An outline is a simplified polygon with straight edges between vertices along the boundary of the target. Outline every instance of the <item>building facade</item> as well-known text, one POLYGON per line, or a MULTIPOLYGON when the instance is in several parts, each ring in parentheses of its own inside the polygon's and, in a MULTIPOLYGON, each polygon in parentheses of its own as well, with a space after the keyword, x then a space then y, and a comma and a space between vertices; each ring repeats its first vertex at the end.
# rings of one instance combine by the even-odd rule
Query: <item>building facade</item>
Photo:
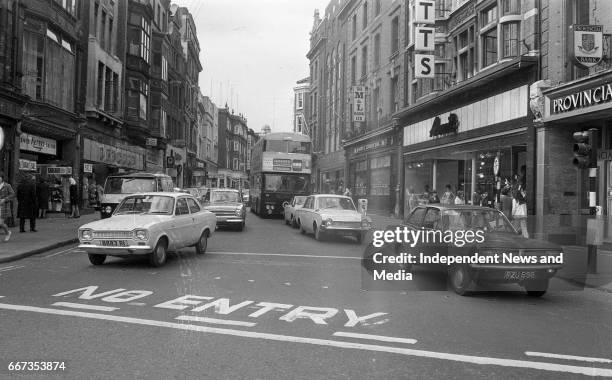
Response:
POLYGON ((218 113, 219 135, 219 155, 217 176, 213 182, 213 186, 233 188, 241 189, 248 188, 248 178, 246 170, 247 164, 247 148, 248 128, 246 118, 241 114, 234 114, 227 106, 224 108, 220 108, 218 113))
POLYGON ((310 136, 306 115, 308 115, 309 108, 310 88, 309 78, 305 78, 296 82, 297 86, 293 88, 294 92, 293 119, 293 132, 302 133, 310 136))

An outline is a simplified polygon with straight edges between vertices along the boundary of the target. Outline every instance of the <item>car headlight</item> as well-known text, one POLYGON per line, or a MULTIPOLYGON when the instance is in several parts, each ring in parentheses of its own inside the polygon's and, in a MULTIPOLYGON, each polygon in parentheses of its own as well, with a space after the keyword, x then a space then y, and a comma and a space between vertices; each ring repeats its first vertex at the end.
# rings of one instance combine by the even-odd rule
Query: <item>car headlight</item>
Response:
POLYGON ((92 231, 88 229, 86 229, 81 231, 81 238, 84 240, 91 240, 92 238, 92 231))
POLYGON ((237 208, 235 211, 235 215, 238 216, 240 216, 242 213, 242 208, 237 208))
POLYGON ((106 206, 105 210, 104 208, 105 213, 109 214, 112 213, 112 207, 110 206, 106 206))
POLYGON ((369 220, 367 219, 362 219, 361 222, 361 226, 364 228, 370 228, 371 224, 369 220))
POLYGON ((148 238, 148 234, 146 230, 137 230, 136 229, 135 234, 136 239, 141 240, 147 240, 148 238))
POLYGON ((325 222, 325 225, 330 226, 334 223, 333 222, 332 218, 327 218, 325 222))

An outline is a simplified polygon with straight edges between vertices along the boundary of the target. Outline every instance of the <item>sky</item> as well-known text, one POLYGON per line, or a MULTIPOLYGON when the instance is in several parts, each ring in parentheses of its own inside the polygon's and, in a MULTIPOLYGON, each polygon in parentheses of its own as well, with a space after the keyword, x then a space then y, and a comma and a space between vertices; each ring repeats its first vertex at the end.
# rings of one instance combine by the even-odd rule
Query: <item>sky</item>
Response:
POLYGON ((203 69, 199 78, 199 84, 202 94, 210 97, 217 106, 222 107, 226 104, 237 114, 241 113, 247 120, 248 127, 257 132, 266 124, 271 126, 273 132, 293 130, 293 89, 297 81, 310 75, 306 55, 309 49, 309 34, 312 29, 314 10, 318 8, 322 16, 328 0, 173 0, 177 5, 187 7, 193 16, 196 26, 199 44, 201 49, 200 59, 203 69))

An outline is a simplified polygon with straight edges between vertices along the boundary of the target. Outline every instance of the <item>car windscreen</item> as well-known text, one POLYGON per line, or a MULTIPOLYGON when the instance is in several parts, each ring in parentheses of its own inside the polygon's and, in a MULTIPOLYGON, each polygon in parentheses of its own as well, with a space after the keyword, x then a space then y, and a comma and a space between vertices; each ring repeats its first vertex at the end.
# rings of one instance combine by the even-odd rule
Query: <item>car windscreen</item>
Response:
POLYGON ((347 198, 333 197, 322 197, 318 199, 318 204, 320 209, 329 209, 350 210, 355 210, 355 207, 351 199, 347 198))
POLYGON ((273 192, 283 192, 302 193, 308 191, 308 186, 309 182, 306 176, 296 175, 272 174, 265 174, 265 190, 273 192))
POLYGON ((169 196, 154 196, 149 195, 145 196, 130 196, 125 198, 119 205, 114 215, 127 214, 140 214, 142 213, 164 215, 170 215, 173 213, 174 205, 174 198, 169 196))
POLYGON ((296 197, 295 200, 295 204, 298 205, 303 205, 307 197, 296 197))
POLYGON ((492 232, 517 233, 514 229, 503 215, 502 213, 496 210, 466 210, 446 210, 442 216, 442 228, 454 231, 461 230, 477 230, 479 229, 492 232))
POLYGON ((155 178, 140 178, 118 177, 108 177, 106 181, 104 190, 106 194, 129 194, 141 192, 152 192, 157 191, 156 182, 155 178))
POLYGON ((238 193, 237 192, 227 191, 216 191, 211 193, 210 198, 210 202, 213 203, 233 203, 240 202, 240 198, 238 193))

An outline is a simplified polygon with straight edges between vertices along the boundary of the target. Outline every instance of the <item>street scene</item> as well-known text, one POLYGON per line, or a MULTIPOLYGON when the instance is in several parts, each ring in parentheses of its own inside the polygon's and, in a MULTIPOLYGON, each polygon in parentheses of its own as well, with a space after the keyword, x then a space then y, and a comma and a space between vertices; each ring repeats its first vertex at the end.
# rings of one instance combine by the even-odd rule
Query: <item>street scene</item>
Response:
POLYGON ((131 379, 294 379, 553 379, 612 378, 612 37, 612 2, 589 0, 302 0, 298 1, 102 0, 0 0, 0 378, 131 379))

